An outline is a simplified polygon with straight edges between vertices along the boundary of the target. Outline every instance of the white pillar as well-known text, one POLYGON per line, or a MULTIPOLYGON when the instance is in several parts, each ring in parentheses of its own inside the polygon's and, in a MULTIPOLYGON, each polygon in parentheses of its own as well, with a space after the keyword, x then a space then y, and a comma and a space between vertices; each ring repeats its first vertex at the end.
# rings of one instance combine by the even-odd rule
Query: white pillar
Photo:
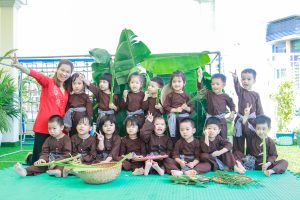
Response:
MULTIPOLYGON (((18 10, 24 3, 24 1, 18 0, 0 0, 0 54, 1 56, 6 52, 11 49, 17 48, 17 29, 18 10)), ((19 119, 13 118, 15 119, 10 120, 10 124, 11 130, 8 132, 3 134, 2 142, 15 142, 19 141, 20 125, 19 127, 20 122, 19 119)), ((16 81, 16 86, 17 84, 18 71, 14 69, 10 69, 6 67, 5 69, 9 69, 7 70, 12 74, 16 81)), ((6 62, 10 62, 8 61, 3 61, 6 62)))

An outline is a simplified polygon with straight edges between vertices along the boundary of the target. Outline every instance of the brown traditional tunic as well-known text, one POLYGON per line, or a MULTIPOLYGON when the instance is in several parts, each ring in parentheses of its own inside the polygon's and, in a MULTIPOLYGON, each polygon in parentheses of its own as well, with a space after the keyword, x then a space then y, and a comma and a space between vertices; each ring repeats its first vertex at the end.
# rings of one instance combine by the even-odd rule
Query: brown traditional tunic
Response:
POLYGON ((155 108, 156 102, 156 98, 151 97, 147 97, 149 98, 145 101, 143 101, 142 106, 142 107, 146 114, 150 113, 149 112, 153 114, 153 116, 161 116, 162 114, 160 110, 155 108))
POLYGON ((185 103, 191 108, 191 112, 189 113, 193 112, 194 108, 194 104, 193 102, 189 102, 191 98, 190 97, 188 94, 184 93, 178 93, 172 92, 168 94, 163 104, 163 106, 164 110, 168 113, 170 113, 172 108, 177 108, 181 106, 185 103))
MULTIPOLYGON (((199 140, 195 138, 192 142, 188 143, 185 139, 182 138, 177 141, 173 150, 173 159, 169 158, 166 158, 164 164, 165 162, 165 168, 167 173, 171 173, 171 170, 179 170, 180 166, 175 160, 177 158, 183 159, 184 161, 189 162, 196 160, 200 161, 200 153, 202 153, 200 149, 199 140)), ((197 171, 197 173, 204 173, 210 171, 211 168, 209 163, 207 162, 199 162, 193 169, 197 171)))
MULTIPOLYGON (((121 108, 125 108, 127 111, 132 112, 136 111, 140 109, 144 109, 142 107, 143 100, 145 95, 144 92, 141 91, 137 93, 129 92, 127 98, 126 103, 122 98, 121 108)), ((145 118, 144 113, 140 115, 136 115, 139 121, 140 125, 143 125, 145 118)))
POLYGON ((154 132, 154 124, 147 120, 146 120, 141 130, 140 131, 140 136, 142 140, 146 143, 146 147, 147 151, 148 154, 153 153, 157 153, 161 155, 167 155, 170 157, 172 152, 173 146, 173 144, 171 140, 168 136, 165 135, 161 136, 157 136, 154 132))
POLYGON ((85 164, 90 164, 95 160, 96 156, 96 142, 94 137, 90 136, 86 139, 82 139, 76 134, 71 137, 72 147, 72 154, 74 155, 81 154, 81 161, 85 164))
MULTIPOLYGON (((250 112, 251 113, 255 112, 257 114, 255 115, 260 115, 264 114, 259 94, 257 92, 253 91, 249 91, 243 88, 240 84, 238 79, 234 79, 234 83, 236 94, 237 92, 238 100, 238 113, 239 113, 244 116, 244 110, 247 106, 247 104, 252 105, 250 112)), ((247 135, 245 132, 245 126, 242 125, 242 136, 240 137, 233 137, 233 152, 238 151, 243 152, 245 147, 244 145, 247 135)), ((249 119, 249 121, 252 125, 254 123, 254 119, 249 119)), ((240 118, 236 117, 235 122, 240 118)))
POLYGON ((236 162, 234 157, 232 153, 231 152, 232 148, 232 144, 228 141, 219 135, 217 135, 214 141, 209 141, 209 145, 208 147, 205 143, 205 136, 202 136, 201 140, 200 141, 200 147, 203 151, 203 152, 200 157, 201 159, 202 160, 210 163, 214 171, 219 169, 218 165, 215 159, 211 154, 216 151, 218 151, 224 148, 228 149, 228 152, 225 153, 217 157, 217 158, 225 164, 229 169, 233 170, 236 162))
MULTIPOLYGON (((146 147, 144 142, 139 138, 133 140, 128 137, 130 136, 125 136, 122 140, 120 150, 120 156, 125 155, 132 152, 136 154, 136 155, 140 155, 145 156, 146 154, 146 147)), ((136 162, 129 160, 125 160, 122 164, 124 170, 133 170, 133 172, 136 168, 140 168, 144 166, 144 163, 142 162, 136 162)))
POLYGON ((97 161, 95 162, 100 162, 104 160, 108 157, 112 157, 113 162, 114 161, 118 161, 119 159, 119 155, 121 142, 121 138, 119 135, 115 134, 113 134, 113 136, 109 139, 107 139, 104 135, 104 148, 103 150, 99 150, 98 145, 99 141, 100 140, 96 139, 97 143, 97 161))
POLYGON ((67 112, 70 108, 86 107, 86 111, 84 112, 78 112, 74 111, 72 114, 72 126, 69 134, 71 138, 71 136, 76 134, 77 133, 76 128, 78 122, 81 117, 85 116, 89 117, 90 121, 92 118, 93 112, 92 105, 91 101, 89 97, 86 93, 82 93, 78 94, 71 94, 69 97, 66 109, 67 112))
MULTIPOLYGON (((71 153, 72 148, 71 145, 71 141, 69 137, 70 136, 64 135, 64 137, 59 139, 57 139, 51 136, 47 138, 42 147, 42 151, 40 156, 39 159, 43 159, 47 162, 49 162, 49 157, 50 155, 55 157, 55 160, 61 160, 69 157, 71 153)), ((27 176, 37 175, 38 174, 46 172, 48 169, 48 167, 38 167, 33 165, 26 168, 27 174, 27 176)), ((56 166, 55 165, 54 169, 58 169, 62 172, 64 167, 56 166)))
MULTIPOLYGON (((228 106, 231 112, 234 111, 235 113, 235 105, 232 98, 230 97, 226 94, 225 93, 221 94, 216 94, 212 91, 208 90, 206 90, 205 95, 206 95, 207 105, 207 112, 208 114, 213 116, 215 115, 219 115, 225 113, 226 113, 227 108, 225 107, 228 106)), ((227 139, 227 123, 225 118, 222 118, 221 121, 220 126, 221 130, 220 135, 225 139, 227 139)), ((203 89, 203 85, 202 81, 200 84, 198 81, 198 88, 199 90, 203 89)))
MULTIPOLYGON (((110 94, 108 94, 104 92, 99 88, 92 84, 91 83, 89 87, 88 85, 88 89, 95 95, 98 105, 98 108, 104 111, 106 111, 110 110, 109 105, 110 94)), ((117 95, 113 95, 113 101, 114 105, 118 108, 117 111, 119 111, 119 102, 118 97, 117 95)))
MULTIPOLYGON (((266 140, 267 161, 271 163, 271 166, 267 169, 272 169, 277 173, 283 173, 287 170, 288 162, 284 159, 276 161, 276 160, 278 156, 275 143, 274 142, 271 138, 267 137, 266 140)), ((256 158, 255 165, 255 169, 259 171, 262 167, 261 163, 263 162, 263 156, 261 153, 263 152, 261 144, 262 143, 262 139, 255 133, 248 136, 247 139, 249 139, 249 142, 247 142, 248 148, 247 147, 248 152, 247 153, 255 157, 256 158)), ((243 152, 237 151, 234 154, 237 160, 241 161, 242 163, 242 159, 244 156, 243 152)))

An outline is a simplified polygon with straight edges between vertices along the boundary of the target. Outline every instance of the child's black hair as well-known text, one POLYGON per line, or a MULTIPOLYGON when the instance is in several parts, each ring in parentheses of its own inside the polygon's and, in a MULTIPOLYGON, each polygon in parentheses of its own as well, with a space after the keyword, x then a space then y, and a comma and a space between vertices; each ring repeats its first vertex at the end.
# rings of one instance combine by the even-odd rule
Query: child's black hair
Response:
MULTIPOLYGON (((78 73, 74 73, 71 77, 71 82, 72 84, 75 80, 80 76, 85 76, 82 74, 78 73)), ((83 83, 83 87, 84 85, 83 90, 84 92, 86 88, 87 87, 84 81, 83 83)), ((72 85, 71 83, 71 87, 70 90, 72 93, 73 89, 72 85)))
POLYGON ((261 124, 267 124, 269 129, 271 128, 271 120, 268 116, 264 115, 258 115, 255 120, 256 124, 256 125, 261 124))
POLYGON ((126 128, 127 124, 132 125, 137 125, 139 130, 141 128, 141 124, 137 117, 133 116, 130 117, 126 118, 125 122, 125 126, 126 128))
POLYGON ((244 69, 241 73, 242 74, 248 73, 253 75, 254 80, 256 80, 256 74, 257 74, 255 70, 250 68, 248 68, 244 69))
POLYGON ((92 121, 88 116, 83 116, 81 117, 80 117, 78 121, 76 126, 80 123, 88 122, 88 123, 91 127, 92 121))
POLYGON ((106 134, 103 131, 103 126, 105 123, 105 122, 109 121, 110 123, 115 124, 115 130, 114 135, 115 133, 118 134, 118 129, 116 119, 114 115, 106 115, 102 117, 97 125, 97 127, 96 131, 99 132, 99 130, 103 133, 101 134, 106 134))
POLYGON ((139 72, 135 72, 131 74, 130 74, 128 78, 128 84, 129 84, 131 79, 132 79, 133 76, 136 76, 140 79, 141 83, 141 88, 143 88, 144 80, 142 74, 137 73, 139 72))
POLYGON ((171 84, 175 76, 176 77, 181 77, 184 83, 186 82, 186 78, 183 72, 178 70, 174 72, 173 73, 171 76, 170 80, 170 84, 171 84))
POLYGON ((155 120, 161 119, 165 121, 164 117, 162 116, 156 116, 155 118, 154 116, 153 122, 157 121, 155 120))
POLYGON ((55 122, 59 124, 59 126, 64 126, 64 122, 62 117, 59 115, 52 115, 50 118, 49 116, 48 123, 52 123, 55 122))
POLYGON ((156 82, 159 86, 159 88, 163 88, 164 84, 164 82, 162 78, 158 76, 154 77, 151 79, 151 81, 156 82))
POLYGON ((109 73, 103 73, 101 77, 100 76, 100 80, 106 80, 109 84, 109 89, 111 89, 112 79, 112 75, 109 73))
POLYGON ((188 117, 187 117, 185 118, 184 118, 179 121, 179 125, 182 123, 187 123, 187 122, 191 123, 192 127, 195 128, 195 123, 192 118, 188 117))
POLYGON ((226 76, 225 75, 220 73, 215 73, 217 74, 212 74, 214 75, 210 78, 213 79, 221 79, 221 80, 225 85, 226 81, 226 76))
POLYGON ((205 123, 204 127, 205 129, 208 125, 212 124, 217 125, 220 129, 220 125, 221 121, 219 118, 215 117, 211 117, 207 118, 207 119, 205 123))

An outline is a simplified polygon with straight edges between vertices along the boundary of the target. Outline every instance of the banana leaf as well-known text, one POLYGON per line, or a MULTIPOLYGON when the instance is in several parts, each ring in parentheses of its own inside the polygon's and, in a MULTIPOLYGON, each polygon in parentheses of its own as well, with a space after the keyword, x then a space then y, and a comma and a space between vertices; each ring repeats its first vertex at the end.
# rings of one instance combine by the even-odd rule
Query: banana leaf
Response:
POLYGON ((111 57, 111 56, 108 52, 107 50, 98 48, 95 48, 91 50, 90 49, 89 53, 93 58, 94 56, 95 62, 95 63, 104 64, 102 65, 108 66, 110 65, 111 57))
POLYGON ((180 53, 158 54, 153 54, 146 58, 144 60, 141 64, 146 70, 158 75, 165 74, 172 74, 175 70, 187 71, 191 70, 196 69, 200 66, 204 66, 210 62, 210 59, 207 52, 203 52, 199 53, 180 53))

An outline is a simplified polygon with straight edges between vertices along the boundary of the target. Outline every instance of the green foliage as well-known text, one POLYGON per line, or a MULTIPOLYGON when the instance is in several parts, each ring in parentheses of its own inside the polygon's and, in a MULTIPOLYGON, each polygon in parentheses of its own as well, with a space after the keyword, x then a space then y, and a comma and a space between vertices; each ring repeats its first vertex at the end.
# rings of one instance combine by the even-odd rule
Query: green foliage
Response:
POLYGON ((15 97, 14 99, 14 94, 17 90, 12 77, 4 70, 0 68, 0 132, 4 133, 10 130, 9 123, 9 118, 17 117, 19 113, 18 104, 18 103, 15 97))
POLYGON ((295 98, 294 94, 293 83, 290 81, 285 81, 280 84, 280 85, 277 92, 273 95, 273 97, 277 103, 277 107, 278 125, 278 131, 282 132, 283 131, 287 131, 287 125, 292 119, 294 112, 294 104, 295 98))
POLYGON ((11 54, 17 51, 17 49, 12 49, 10 50, 3 55, 3 57, 0 57, 0 62, 4 59, 8 58, 11 54))

